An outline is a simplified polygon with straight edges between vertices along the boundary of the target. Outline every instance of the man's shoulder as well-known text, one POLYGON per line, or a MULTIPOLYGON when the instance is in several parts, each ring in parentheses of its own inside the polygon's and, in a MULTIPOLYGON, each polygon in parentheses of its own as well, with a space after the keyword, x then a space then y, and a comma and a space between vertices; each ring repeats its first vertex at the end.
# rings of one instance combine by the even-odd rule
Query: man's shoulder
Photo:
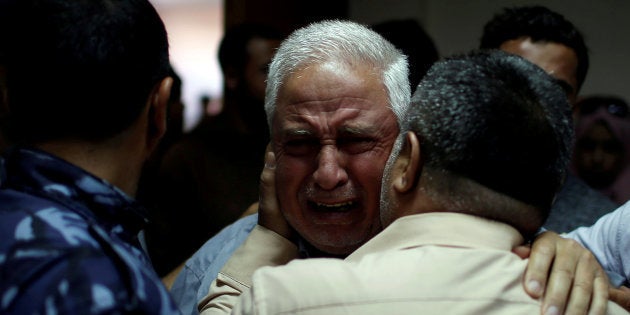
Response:
POLYGON ((304 309, 318 309, 330 311, 336 307, 351 309, 357 313, 367 310, 380 310, 394 312, 408 312, 419 307, 426 307, 430 310, 443 310, 446 305, 451 305, 462 311, 468 309, 492 309, 494 314, 509 313, 522 314, 516 310, 539 311, 540 302, 527 296, 520 282, 527 263, 509 252, 490 249, 475 249, 430 245, 398 250, 374 252, 357 261, 323 258, 292 261, 284 266, 264 267, 257 270, 252 279, 252 287, 257 301, 262 301, 262 307, 270 307, 272 312, 298 313, 304 309), (497 300, 510 301, 497 306, 497 300), (486 281, 493 278, 492 285, 486 281))
POLYGON ((3 260, 0 264, 1 283, 0 294, 11 297, 6 302, 9 308, 26 312, 33 312, 46 309, 42 302, 47 295, 55 305, 50 307, 60 310, 67 310, 73 302, 77 308, 88 309, 94 305, 88 292, 98 288, 104 296, 114 296, 113 293, 125 288, 117 285, 125 282, 123 275, 114 260, 105 253, 98 242, 91 236, 86 226, 54 208, 50 208, 51 212, 40 211, 31 216, 25 216, 8 226, 3 223, 5 231, 13 236, 9 238, 3 235, 1 253, 3 260), (55 297, 62 293, 67 302, 58 301, 55 297), (10 293, 14 288, 20 288, 14 295, 10 293))
POLYGON ((207 294, 210 284, 217 276, 221 269, 236 250, 245 240, 257 224, 258 218, 258 214, 254 214, 240 219, 226 227, 217 234, 204 243, 186 262, 184 267, 175 280, 170 292, 181 311, 185 314, 195 314, 197 311, 197 303, 201 298, 207 294))
POLYGON ((169 303, 154 303, 167 298, 166 289, 161 287, 161 282, 142 255, 141 249, 115 237, 91 220, 55 202, 25 197, 21 194, 9 193, 3 190, 0 194, 0 264, 0 296, 5 297, 4 306, 19 313, 36 313, 54 309, 59 313, 85 312, 86 314, 129 309, 135 307, 158 310, 162 307, 166 310, 169 303), (138 296, 147 301, 138 303, 138 296), (8 200, 13 202, 8 205, 1 203, 8 200), (34 206, 27 201, 36 201, 34 206))
POLYGON ((4 213, 8 212, 19 213, 26 213, 46 207, 48 205, 58 206, 58 204, 51 199, 21 190, 18 190, 6 187, 2 187, 0 190, 0 210, 4 213))
POLYGON ((206 261, 207 260, 212 261, 213 258, 218 256, 225 255, 231 256, 232 252, 241 245, 257 224, 258 214, 254 214, 240 219, 222 229, 221 231, 204 243, 194 254, 189 261, 192 262, 206 261))
POLYGON ((257 224, 258 214, 254 214, 240 219, 229 225, 207 241, 188 259, 184 270, 188 272, 193 272, 196 276, 201 277, 206 275, 209 267, 213 266, 218 260, 222 261, 221 266, 245 240, 257 224))
MULTIPOLYGON (((4 268, 8 262, 23 261, 27 263, 33 263, 46 260, 64 262, 83 255, 86 260, 108 257, 108 253, 103 248, 106 243, 112 242, 110 234, 99 225, 95 218, 88 217, 81 210, 77 210, 48 198, 31 195, 22 192, 7 190, 0 190, 0 250, 4 258, 2 262, 4 268)), ((77 258, 77 262, 82 263, 82 259, 77 258)))
POLYGON ((607 311, 606 314, 609 315, 620 315, 629 314, 629 312, 616 303, 612 301, 608 301, 607 311))
POLYGON ((586 185, 586 183, 572 175, 570 175, 558 193, 553 205, 548 219, 545 224, 545 228, 560 232, 567 232, 581 226, 589 226, 596 222, 596 220, 620 206, 604 195, 586 185))
POLYGON ((85 242, 91 239, 87 230, 88 222, 81 216, 64 205, 49 199, 19 191, 3 189, 0 193, 0 220, 1 250, 6 250, 9 243, 32 241, 40 243, 44 242, 61 247, 65 245, 74 245, 85 242))
MULTIPOLYGON (((566 202, 573 201, 572 205, 576 205, 584 207, 593 207, 604 208, 607 210, 611 210, 616 208, 619 206, 609 198, 587 185, 585 182, 569 173, 564 184, 559 192, 558 198, 562 198, 559 202, 566 202)), ((558 205, 562 207, 562 204, 558 205)))

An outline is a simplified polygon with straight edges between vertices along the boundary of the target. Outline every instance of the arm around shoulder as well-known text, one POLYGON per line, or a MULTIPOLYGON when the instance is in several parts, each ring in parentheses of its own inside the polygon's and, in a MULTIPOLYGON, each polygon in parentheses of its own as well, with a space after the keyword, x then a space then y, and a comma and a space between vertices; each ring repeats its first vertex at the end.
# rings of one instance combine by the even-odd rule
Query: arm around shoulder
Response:
POLYGON ((287 239, 272 231, 259 225, 254 228, 254 229, 243 245, 239 247, 220 272, 215 281, 211 284, 209 292, 200 302, 198 306, 199 310, 205 315, 212 314, 229 314, 243 292, 247 290, 251 285, 252 274, 259 268, 265 266, 272 266, 283 265, 290 261, 298 256, 298 250, 296 245, 287 239))
POLYGON ((630 253, 628 250, 630 247, 630 229, 628 225, 630 222, 630 202, 624 205, 602 217, 592 226, 579 228, 567 234, 566 236, 575 240, 591 251, 608 274, 612 284, 616 286, 630 283, 630 253))

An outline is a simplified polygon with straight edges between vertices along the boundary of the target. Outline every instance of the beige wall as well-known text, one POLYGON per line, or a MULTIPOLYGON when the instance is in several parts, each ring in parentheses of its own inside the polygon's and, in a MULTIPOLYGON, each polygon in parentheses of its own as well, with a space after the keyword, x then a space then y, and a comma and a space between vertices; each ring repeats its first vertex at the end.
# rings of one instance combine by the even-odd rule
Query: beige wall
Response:
MULTIPOLYGON (((224 28, 223 0, 151 0, 156 6, 167 26, 171 43, 171 54, 174 65, 184 80, 183 92, 186 105, 186 122, 188 127, 194 125, 200 116, 198 99, 201 94, 208 94, 215 97, 221 97, 222 76, 216 58, 216 51, 224 28)), ((591 66, 581 94, 606 93, 620 95, 630 102, 630 0, 545 0, 545 5, 569 18, 582 32, 590 49, 591 66)), ((538 3, 533 1, 519 0, 348 0, 350 19, 369 24, 397 18, 414 18, 421 22, 432 37, 443 56, 468 50, 477 47, 483 24, 504 6, 538 3)))
POLYGON ((184 129, 189 130, 198 122, 202 114, 200 100, 200 95, 207 94, 214 98, 220 98, 222 93, 222 75, 217 57, 218 46, 223 34, 223 2, 218 0, 208 0, 204 1, 198 0, 179 1, 151 0, 165 23, 169 38, 171 63, 182 79, 182 96, 185 107, 184 129))

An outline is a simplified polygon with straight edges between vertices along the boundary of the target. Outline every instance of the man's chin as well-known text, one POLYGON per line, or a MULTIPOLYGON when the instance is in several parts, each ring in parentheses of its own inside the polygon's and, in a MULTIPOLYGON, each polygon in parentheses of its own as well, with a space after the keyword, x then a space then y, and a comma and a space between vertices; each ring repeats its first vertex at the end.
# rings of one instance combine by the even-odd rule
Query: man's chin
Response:
POLYGON ((319 251, 322 252, 323 256, 344 258, 368 241, 369 237, 364 236, 356 236, 352 238, 347 237, 347 235, 341 235, 338 237, 333 237, 332 235, 328 235, 328 237, 321 237, 325 235, 319 234, 318 237, 311 239, 310 244, 319 251))
POLYGON ((320 256, 325 257, 329 257, 340 258, 342 259, 346 257, 356 250, 356 249, 360 247, 360 245, 355 245, 357 246, 343 247, 337 247, 325 246, 317 247, 317 249, 321 252, 320 256))

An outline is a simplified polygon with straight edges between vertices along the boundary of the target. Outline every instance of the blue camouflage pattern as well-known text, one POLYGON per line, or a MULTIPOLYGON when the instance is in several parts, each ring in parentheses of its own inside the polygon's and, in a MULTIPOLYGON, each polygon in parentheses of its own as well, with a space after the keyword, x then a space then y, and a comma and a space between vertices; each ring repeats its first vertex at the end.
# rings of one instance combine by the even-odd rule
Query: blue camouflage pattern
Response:
POLYGON ((11 148, 0 161, 0 314, 179 314, 174 302, 152 267, 148 257, 140 245, 138 234, 147 222, 145 210, 121 190, 73 165, 46 153, 32 148, 11 148))

